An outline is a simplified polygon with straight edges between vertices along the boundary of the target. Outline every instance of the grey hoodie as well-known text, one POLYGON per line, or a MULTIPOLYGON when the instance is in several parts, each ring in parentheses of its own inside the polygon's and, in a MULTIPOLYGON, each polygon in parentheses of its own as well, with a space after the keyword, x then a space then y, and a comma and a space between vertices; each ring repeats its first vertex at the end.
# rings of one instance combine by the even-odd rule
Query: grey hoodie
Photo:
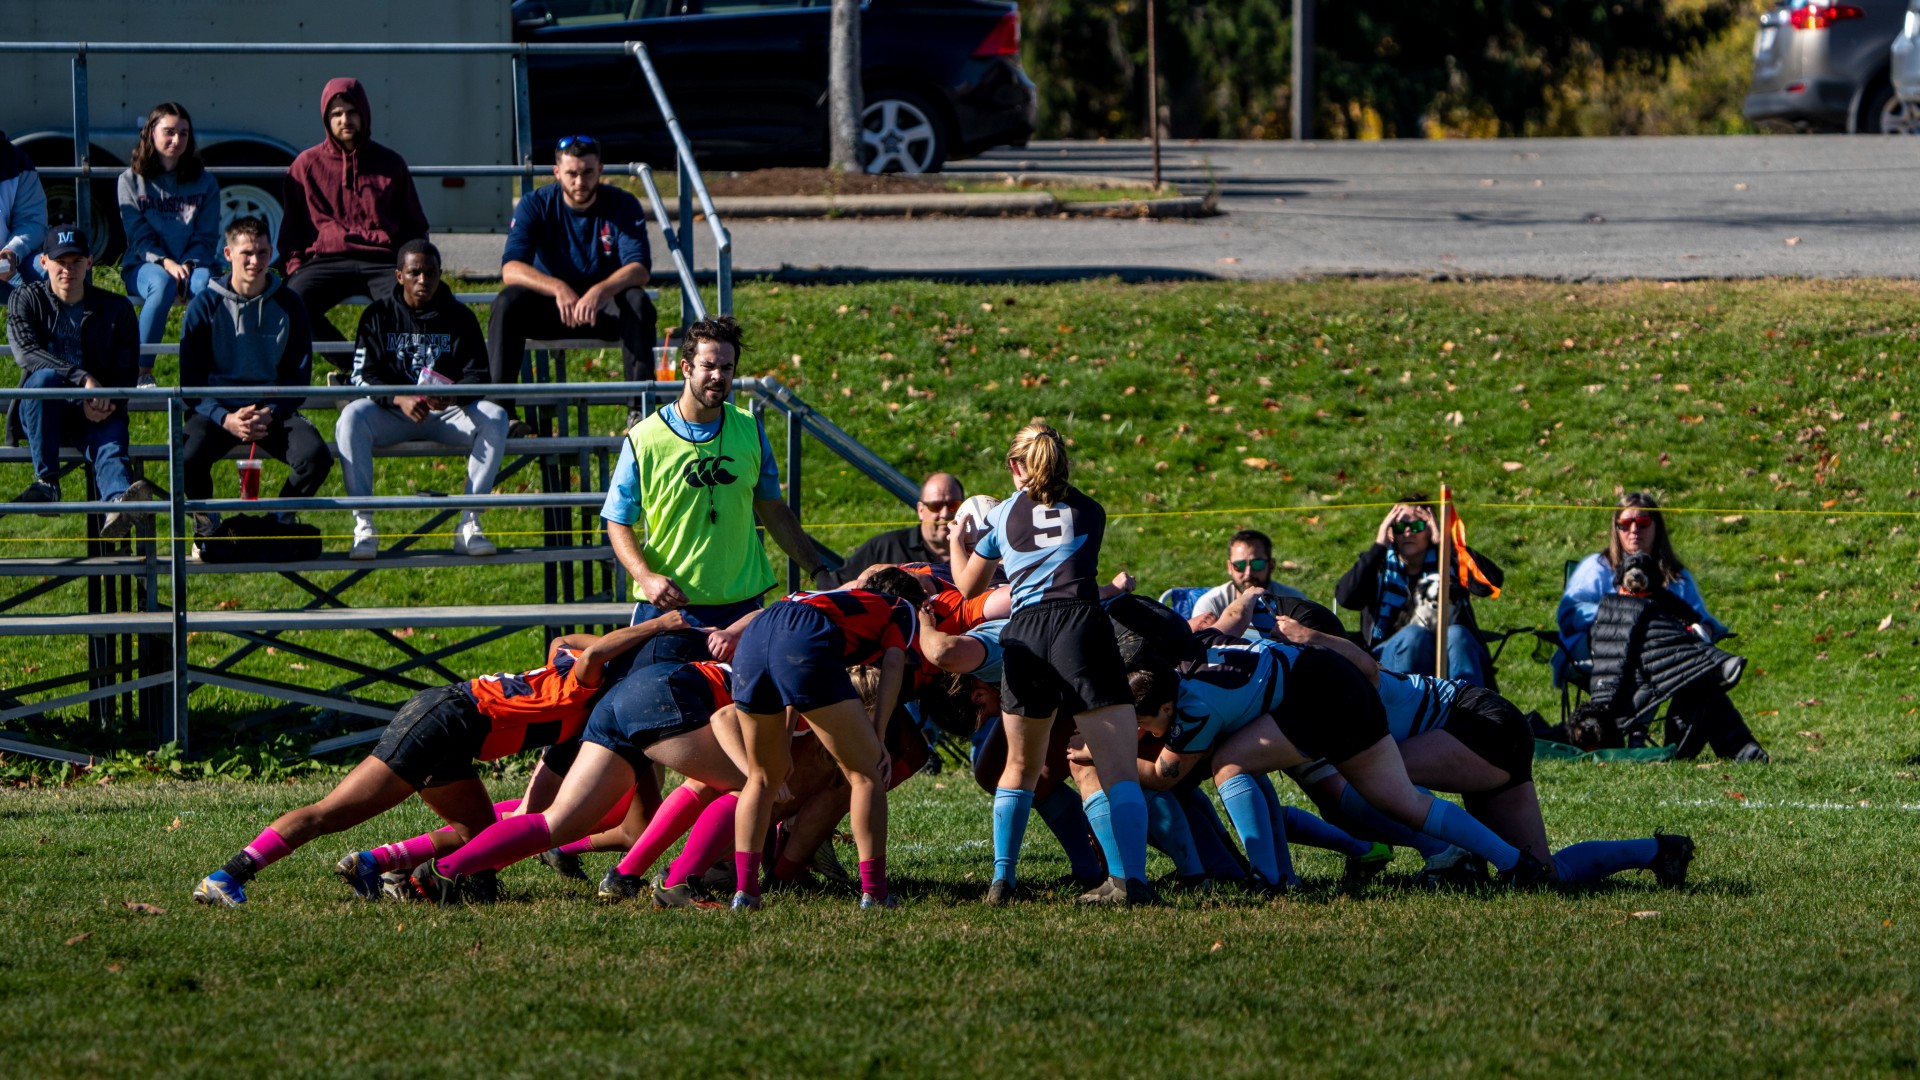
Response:
POLYGON ((217 181, 203 171, 194 181, 181 181, 177 172, 167 172, 147 180, 128 168, 118 180, 118 206, 127 244, 121 265, 131 267, 144 263, 157 263, 166 258, 213 268, 220 249, 220 197, 217 181))
MULTIPOLYGON (((214 280, 190 301, 182 323, 180 357, 182 387, 265 386, 310 387, 312 344, 307 316, 299 297, 284 287, 280 279, 270 274, 265 291, 249 299, 234 292, 230 276, 214 280)), ((281 421, 294 414, 299 399, 259 399, 249 396, 196 400, 194 410, 219 424, 230 411, 252 404, 267 404, 281 421)))

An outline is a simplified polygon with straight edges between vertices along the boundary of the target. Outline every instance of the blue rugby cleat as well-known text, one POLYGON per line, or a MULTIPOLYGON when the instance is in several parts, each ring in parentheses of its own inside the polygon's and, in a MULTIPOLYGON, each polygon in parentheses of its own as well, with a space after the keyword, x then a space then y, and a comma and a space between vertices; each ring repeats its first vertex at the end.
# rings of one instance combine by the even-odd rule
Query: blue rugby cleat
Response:
POLYGON ((381 899, 383 887, 382 873, 375 864, 371 851, 354 851, 346 854, 337 862, 334 872, 346 882, 360 899, 372 901, 381 899))
POLYGON ((192 897, 195 902, 207 905, 236 907, 248 902, 243 886, 223 870, 216 870, 202 879, 198 886, 193 890, 192 897))
POLYGON ((749 894, 743 891, 736 891, 730 905, 731 910, 740 911, 748 911, 759 910, 762 906, 762 901, 760 897, 749 894))

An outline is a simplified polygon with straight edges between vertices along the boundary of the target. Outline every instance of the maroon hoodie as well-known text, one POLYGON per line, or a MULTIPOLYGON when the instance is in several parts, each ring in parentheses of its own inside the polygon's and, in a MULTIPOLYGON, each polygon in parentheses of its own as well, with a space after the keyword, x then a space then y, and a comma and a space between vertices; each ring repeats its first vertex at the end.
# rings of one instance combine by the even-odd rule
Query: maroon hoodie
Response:
POLYGON ((429 226, 407 166, 400 154, 372 140, 371 112, 366 93, 356 78, 333 78, 325 84, 320 103, 324 134, 328 102, 342 94, 360 111, 364 128, 357 148, 346 151, 327 133, 320 143, 301 152, 290 167, 287 203, 278 241, 290 273, 314 258, 336 255, 391 259, 401 244, 427 236, 429 226))

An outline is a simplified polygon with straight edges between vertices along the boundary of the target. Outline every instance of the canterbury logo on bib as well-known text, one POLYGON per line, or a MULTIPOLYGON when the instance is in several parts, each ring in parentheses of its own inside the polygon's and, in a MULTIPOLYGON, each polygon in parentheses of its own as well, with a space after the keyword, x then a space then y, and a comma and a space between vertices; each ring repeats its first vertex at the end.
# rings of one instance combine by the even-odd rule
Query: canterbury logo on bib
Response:
POLYGON ((728 485, 735 483, 739 478, 723 467, 722 463, 735 460, 730 456, 724 455, 712 458, 702 458, 686 463, 683 470, 683 480, 690 487, 698 488, 728 485))

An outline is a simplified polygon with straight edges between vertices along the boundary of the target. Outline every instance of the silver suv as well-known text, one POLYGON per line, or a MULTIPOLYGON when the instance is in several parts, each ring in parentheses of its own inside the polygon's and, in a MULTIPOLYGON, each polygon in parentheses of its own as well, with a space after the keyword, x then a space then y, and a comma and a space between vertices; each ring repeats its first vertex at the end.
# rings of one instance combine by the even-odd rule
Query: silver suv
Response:
POLYGON ((1889 48, 1906 19, 1908 0, 1785 0, 1763 16, 1755 44, 1752 83, 1742 111, 1747 119, 1768 130, 1906 133, 1908 127, 1907 111, 1889 81, 1889 48))

